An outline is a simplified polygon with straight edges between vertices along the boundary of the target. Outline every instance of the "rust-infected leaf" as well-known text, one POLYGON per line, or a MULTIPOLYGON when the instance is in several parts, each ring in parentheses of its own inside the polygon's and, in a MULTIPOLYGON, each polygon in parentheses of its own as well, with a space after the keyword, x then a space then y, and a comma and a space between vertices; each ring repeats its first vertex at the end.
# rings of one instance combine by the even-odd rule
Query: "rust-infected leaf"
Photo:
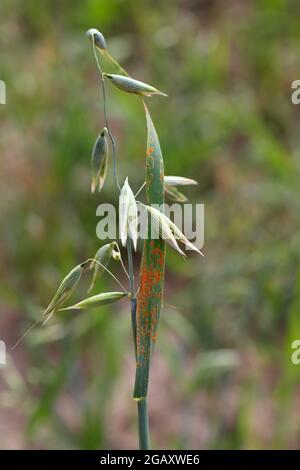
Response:
MULTIPOLYGON (((136 368, 136 376, 134 394, 134 399, 139 400, 146 396, 148 387, 150 363, 151 355, 156 341, 162 298, 164 276, 165 260, 165 242, 161 239, 157 239, 151 240, 151 228, 149 225, 148 230, 148 239, 145 240, 143 250, 140 272, 140 288, 137 300, 137 315, 136 319, 137 329, 137 333, 136 342, 137 346, 136 357, 137 361, 136 368)), ((148 110, 144 103, 148 131, 146 163, 146 189, 148 204, 154 204, 163 205, 164 201, 164 170, 163 159, 157 134, 148 110)))

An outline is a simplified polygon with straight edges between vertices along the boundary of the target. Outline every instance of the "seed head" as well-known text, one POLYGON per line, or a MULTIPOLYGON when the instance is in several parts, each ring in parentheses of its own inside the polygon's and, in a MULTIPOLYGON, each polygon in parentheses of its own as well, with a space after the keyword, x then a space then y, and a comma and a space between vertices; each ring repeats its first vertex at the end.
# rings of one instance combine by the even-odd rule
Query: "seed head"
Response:
POLYGON ((106 176, 108 163, 108 145, 106 137, 107 132, 107 128, 105 126, 97 138, 93 148, 92 154, 91 165, 91 192, 94 193, 98 185, 98 191, 100 191, 104 184, 106 176))
POLYGON ((93 275, 92 281, 88 291, 89 293, 93 287, 98 276, 99 278, 101 274, 102 274, 109 263, 113 254, 114 249, 115 245, 115 242, 111 242, 113 243, 106 244, 100 247, 98 251, 96 253, 94 257, 96 261, 92 261, 90 267, 94 270, 93 275))
POLYGON ((59 286, 51 301, 46 309, 42 315, 46 316, 53 313, 68 299, 74 290, 80 279, 83 273, 87 269, 89 262, 87 261, 78 265, 72 270, 69 273, 63 280, 59 286))
POLYGON ((138 94, 146 96, 151 96, 157 94, 157 95, 168 96, 161 92, 152 86, 142 82, 123 75, 108 74, 104 74, 107 78, 111 80, 114 85, 123 91, 130 93, 138 94))
POLYGON ((120 232, 121 240, 124 247, 126 244, 128 234, 133 242, 134 249, 136 250, 137 244, 138 215, 137 210, 137 206, 136 202, 135 197, 128 182, 128 178, 126 178, 120 194, 119 201, 119 210, 120 232))
POLYGON ((95 45, 97 47, 101 50, 106 50, 107 48, 105 39, 101 32, 94 28, 90 28, 86 33, 86 34, 95 45))
POLYGON ((103 293, 90 297, 87 298, 71 306, 61 309, 60 310, 82 309, 86 309, 98 307, 112 303, 120 300, 126 296, 128 296, 128 292, 109 292, 107 293, 103 293))
POLYGON ((112 256, 115 261, 119 261, 121 260, 121 256, 119 251, 115 250, 113 250, 112 256))

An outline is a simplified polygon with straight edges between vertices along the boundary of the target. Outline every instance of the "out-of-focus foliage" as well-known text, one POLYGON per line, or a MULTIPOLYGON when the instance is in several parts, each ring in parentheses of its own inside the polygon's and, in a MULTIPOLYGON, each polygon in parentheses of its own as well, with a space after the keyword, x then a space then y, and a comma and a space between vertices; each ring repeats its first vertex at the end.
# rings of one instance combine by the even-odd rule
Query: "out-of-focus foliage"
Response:
MULTIPOLYGON (((300 77, 300 3, 296 0, 159 0, 77 0, 43 1, 2 0, 0 8, 0 79, 7 83, 7 105, 1 105, 0 176, 1 193, 0 204, 1 238, 0 265, 0 338, 7 342, 8 367, 1 369, 0 419, 1 448, 113 448, 136 447, 136 407, 131 398, 134 376, 134 364, 129 312, 126 302, 88 312, 62 313, 43 329, 37 327, 14 352, 9 348, 48 303, 61 278, 76 264, 95 253, 100 246, 96 236, 96 206, 101 202, 117 202, 111 166, 102 193, 90 195, 90 155, 95 138, 102 128, 100 90, 90 42, 85 38, 85 30, 95 26, 105 35, 109 48, 135 79, 150 83, 169 94, 163 105, 155 96, 148 101, 164 155, 166 173, 198 179, 200 185, 184 189, 190 200, 205 203, 205 259, 195 256, 186 262, 169 249, 167 255, 166 292, 158 342, 153 364, 149 399, 153 446, 168 448, 290 448, 299 446, 300 426, 298 415, 300 369, 290 362, 291 342, 300 338, 299 215, 300 108, 291 103, 291 83, 300 77)), ((145 159, 145 124, 139 100, 109 87, 109 113, 117 143, 122 182, 128 174, 134 190, 142 183, 145 159)), ((99 292, 116 289, 104 275, 98 282, 99 292)), ((81 299, 91 279, 87 279, 76 299, 81 299)), ((117 263, 112 267, 122 276, 117 263)), ((107 63, 105 71, 114 72, 107 63)))

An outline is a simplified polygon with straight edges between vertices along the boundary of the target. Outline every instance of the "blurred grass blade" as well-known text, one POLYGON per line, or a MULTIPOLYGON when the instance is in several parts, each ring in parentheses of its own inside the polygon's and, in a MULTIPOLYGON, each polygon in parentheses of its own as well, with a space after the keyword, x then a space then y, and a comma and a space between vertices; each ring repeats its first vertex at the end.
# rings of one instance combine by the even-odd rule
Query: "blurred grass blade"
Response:
POLYGON ((104 74, 107 78, 111 80, 114 85, 121 90, 130 93, 138 94, 146 96, 158 95, 167 96, 167 95, 161 92, 152 86, 127 76, 122 75, 108 74, 104 74))
POLYGON ((92 289, 93 289, 96 279, 101 276, 104 271, 105 271, 105 267, 107 267, 113 255, 114 248, 116 244, 117 243, 113 242, 112 243, 101 246, 94 256, 94 259, 99 262, 99 263, 92 261, 90 266, 93 271, 93 276, 91 284, 88 290, 89 293, 92 289), (100 263, 101 263, 101 265, 98 264, 100 263))
POLYGON ((233 372, 241 365, 241 361, 237 351, 228 349, 211 351, 199 354, 195 357, 194 362, 195 364, 193 369, 193 373, 188 383, 188 390, 192 392, 199 390, 199 386, 202 386, 211 384, 218 380, 223 380, 228 374, 233 372))
MULTIPOLYGON (((148 237, 144 243, 140 272, 140 288, 137 300, 137 309, 136 326, 137 330, 136 345, 136 372, 134 394, 135 400, 140 400, 147 396, 151 355, 156 341, 161 307, 163 287, 165 263, 165 242, 161 239, 151 240, 151 226, 148 229, 148 237)), ((163 183, 164 171, 163 159, 157 134, 147 107, 144 102, 148 133, 147 142, 146 167, 146 189, 148 204, 157 204, 162 205, 164 202, 164 185, 163 183)))
POLYGON ((85 299, 71 306, 60 309, 60 311, 66 310, 79 309, 85 309, 94 308, 109 304, 120 300, 126 296, 128 296, 128 292, 109 292, 107 293, 102 293, 85 299))

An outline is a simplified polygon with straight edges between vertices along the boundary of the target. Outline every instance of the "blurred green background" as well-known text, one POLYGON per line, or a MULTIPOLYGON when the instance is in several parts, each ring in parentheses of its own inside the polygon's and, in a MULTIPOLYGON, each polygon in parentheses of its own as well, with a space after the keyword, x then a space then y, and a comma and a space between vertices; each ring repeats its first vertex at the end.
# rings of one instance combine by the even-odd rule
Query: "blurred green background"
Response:
MULTIPOLYGON (((205 259, 190 255, 187 262, 168 249, 165 299, 157 347, 153 360, 149 401, 152 447, 181 449, 300 448, 300 368, 290 362, 292 340, 300 339, 299 209, 300 205, 300 107, 291 103, 291 83, 300 77, 300 1, 268 0, 61 0, 43 1, 2 0, 0 10, 0 79, 7 83, 7 105, 1 105, 0 215, 1 229, 0 271, 0 336, 7 344, 7 366, 0 370, 0 448, 52 448, 92 449, 136 448, 136 406, 132 399, 134 364, 130 320, 127 302, 77 314, 73 313, 51 320, 45 328, 36 327, 16 350, 10 348, 46 305, 61 279, 79 262, 94 254, 100 244, 96 236, 96 206, 102 202, 117 202, 111 166, 103 193, 90 196, 90 154, 96 135, 103 126, 99 80, 86 30, 95 26, 105 35, 110 51, 135 78, 148 82, 169 94, 167 101, 157 97, 147 100, 162 144, 166 173, 196 178, 200 184, 185 191, 193 202, 205 203, 205 259)), ((108 87, 110 121, 117 140, 120 178, 130 177, 132 187, 137 189, 143 181, 146 133, 143 112, 138 99, 108 87)), ((105 275, 98 283, 98 291, 115 287, 105 275)), ((75 298, 82 299, 89 281, 87 277, 75 298)), ((117 263, 111 268, 122 277, 117 263)), ((138 271, 140 251, 135 259, 138 271)))

